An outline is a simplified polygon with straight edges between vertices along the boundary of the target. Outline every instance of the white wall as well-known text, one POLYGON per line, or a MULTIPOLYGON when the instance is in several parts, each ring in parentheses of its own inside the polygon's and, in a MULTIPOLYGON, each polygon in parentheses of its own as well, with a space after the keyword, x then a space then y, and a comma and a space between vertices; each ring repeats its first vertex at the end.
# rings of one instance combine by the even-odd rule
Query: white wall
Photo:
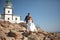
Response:
POLYGON ((13 16, 13 20, 9 20, 9 22, 14 23, 20 23, 25 21, 22 21, 20 16, 13 16), (17 21, 16 19, 17 17, 17 21))
POLYGON ((5 14, 12 14, 12 9, 5 8, 5 14), (10 11, 10 13, 7 12, 10 11))
POLYGON ((7 21, 11 20, 9 21, 11 21, 12 19, 12 15, 5 15, 5 20, 7 21), (9 17, 9 20, 8 19, 9 17))
MULTIPOLYGON (((19 23, 24 22, 23 19, 22 21, 20 16, 15 16, 9 15, 5 15, 5 21, 8 21, 12 23, 19 23), (13 20, 12 18, 13 16, 13 20), (9 17, 9 21, 8 19, 9 17), (16 19, 17 17, 17 21, 16 19)), ((0 15, 0 20, 3 19, 4 19, 4 15, 0 15)))
POLYGON ((13 16, 13 21, 17 23, 19 23, 21 19, 20 20, 20 16, 13 16), (16 19, 17 17, 17 21, 16 19))

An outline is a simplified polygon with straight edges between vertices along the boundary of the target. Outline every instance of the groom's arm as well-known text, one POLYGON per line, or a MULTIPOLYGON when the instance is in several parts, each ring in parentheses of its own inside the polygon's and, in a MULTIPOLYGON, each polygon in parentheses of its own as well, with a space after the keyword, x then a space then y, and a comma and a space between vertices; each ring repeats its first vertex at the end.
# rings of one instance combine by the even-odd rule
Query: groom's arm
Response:
POLYGON ((27 15, 24 20, 25 22, 27 18, 27 15))

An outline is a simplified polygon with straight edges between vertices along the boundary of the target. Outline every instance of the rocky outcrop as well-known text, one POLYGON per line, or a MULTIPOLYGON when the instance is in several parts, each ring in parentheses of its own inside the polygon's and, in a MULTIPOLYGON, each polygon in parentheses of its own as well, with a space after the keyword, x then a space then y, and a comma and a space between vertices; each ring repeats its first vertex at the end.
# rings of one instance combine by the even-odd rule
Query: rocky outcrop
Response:
POLYGON ((60 40, 60 34, 55 33, 51 33, 43 31, 39 28, 37 28, 37 32, 27 32, 26 29, 26 24, 24 23, 18 23, 20 24, 15 23, 13 24, 7 21, 0 21, 0 40, 60 40))

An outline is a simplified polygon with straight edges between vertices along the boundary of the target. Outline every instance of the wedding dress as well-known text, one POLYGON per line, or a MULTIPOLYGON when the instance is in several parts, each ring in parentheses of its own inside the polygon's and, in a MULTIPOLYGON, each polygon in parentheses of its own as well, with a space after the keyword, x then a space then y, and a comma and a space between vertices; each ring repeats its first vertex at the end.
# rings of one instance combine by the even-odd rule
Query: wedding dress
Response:
POLYGON ((36 29, 35 24, 31 21, 33 20, 28 20, 27 26, 27 30, 32 31, 32 32, 36 31, 36 29))

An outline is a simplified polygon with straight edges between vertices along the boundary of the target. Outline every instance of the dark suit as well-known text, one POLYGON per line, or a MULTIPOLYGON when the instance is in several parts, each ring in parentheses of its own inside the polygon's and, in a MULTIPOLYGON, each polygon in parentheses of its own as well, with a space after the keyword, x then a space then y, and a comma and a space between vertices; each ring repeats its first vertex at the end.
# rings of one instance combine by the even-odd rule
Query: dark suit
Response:
POLYGON ((26 20, 26 24, 27 23, 29 19, 30 17, 32 17, 27 15, 24 20, 25 22, 26 20))

